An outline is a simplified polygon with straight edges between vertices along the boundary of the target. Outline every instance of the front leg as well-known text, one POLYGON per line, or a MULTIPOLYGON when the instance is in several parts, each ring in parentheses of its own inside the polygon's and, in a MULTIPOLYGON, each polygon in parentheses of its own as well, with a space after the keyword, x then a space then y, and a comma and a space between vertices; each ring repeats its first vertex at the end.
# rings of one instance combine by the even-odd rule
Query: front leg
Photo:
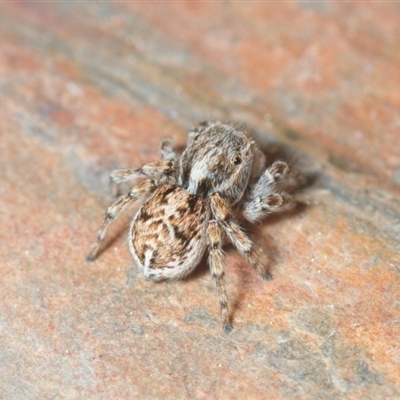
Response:
POLYGON ((160 151, 161 157, 163 161, 172 161, 176 163, 177 165, 178 161, 178 156, 176 151, 175 144, 173 139, 169 137, 168 137, 161 139, 160 147, 160 151))
POLYGON ((110 181, 114 188, 114 196, 118 197, 120 193, 120 185, 127 182, 141 178, 149 178, 154 181, 156 186, 165 181, 170 181, 175 184, 176 178, 177 164, 172 160, 165 160, 163 161, 155 161, 147 164, 139 168, 121 169, 113 170, 110 176, 110 181))
POLYGON ((250 265, 252 265, 259 274, 264 280, 270 280, 271 276, 266 266, 261 263, 255 250, 254 245, 250 238, 245 234, 237 223, 231 219, 232 211, 218 193, 216 193, 211 196, 210 201, 211 208, 214 215, 220 226, 223 228, 232 244, 233 244, 250 265))
POLYGON ((240 212, 245 219, 253 223, 262 219, 270 213, 279 212, 291 209, 295 204, 291 195, 285 191, 285 188, 294 184, 298 178, 297 172, 291 170, 289 166, 284 161, 276 161, 263 173, 255 184, 254 184, 240 208, 240 212))
POLYGON ((215 281, 218 299, 220 307, 223 324, 223 329, 224 333, 229 333, 232 329, 229 319, 229 310, 227 294, 224 276, 225 272, 223 263, 222 238, 222 233, 217 221, 213 220, 209 222, 207 230, 207 242, 209 254, 209 264, 212 275, 215 281))

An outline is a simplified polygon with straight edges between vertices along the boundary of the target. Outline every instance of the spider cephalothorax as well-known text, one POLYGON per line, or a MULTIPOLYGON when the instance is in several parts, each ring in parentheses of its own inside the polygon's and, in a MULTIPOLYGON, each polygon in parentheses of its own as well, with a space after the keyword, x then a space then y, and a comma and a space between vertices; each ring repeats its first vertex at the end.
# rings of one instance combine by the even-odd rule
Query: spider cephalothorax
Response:
POLYGON ((186 148, 180 160, 180 169, 179 184, 190 193, 206 197, 217 193, 232 205, 236 203, 241 199, 248 184, 257 147, 254 141, 241 132, 228 125, 215 124, 197 133, 192 139, 191 145, 186 148))
POLYGON ((157 161, 136 169, 115 170, 110 177, 115 186, 132 180, 135 184, 128 194, 121 196, 108 208, 99 233, 97 242, 88 257, 88 261, 95 258, 105 237, 108 224, 134 202, 138 202, 140 206, 132 221, 129 232, 129 246, 132 256, 147 279, 156 281, 182 278, 188 275, 196 268, 204 253, 208 251, 210 269, 215 280, 225 333, 231 330, 225 284, 222 246, 225 239, 229 240, 264 279, 271 279, 268 269, 259 261, 252 242, 239 226, 240 220, 257 221, 270 213, 290 208, 294 204, 288 192, 279 189, 281 182, 294 176, 286 163, 278 160, 265 170, 265 157, 251 137, 227 124, 206 122, 200 124, 189 133, 189 143, 179 158, 170 139, 164 139, 161 144, 162 161, 157 161))

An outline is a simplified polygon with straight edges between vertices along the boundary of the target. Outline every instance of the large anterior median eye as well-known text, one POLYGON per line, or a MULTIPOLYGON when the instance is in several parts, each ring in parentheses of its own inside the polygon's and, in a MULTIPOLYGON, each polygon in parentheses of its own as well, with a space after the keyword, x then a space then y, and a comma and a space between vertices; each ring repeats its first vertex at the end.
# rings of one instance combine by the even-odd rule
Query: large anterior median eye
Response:
POLYGON ((190 134, 190 140, 189 144, 191 145, 191 144, 195 143, 200 135, 199 133, 194 133, 196 134, 192 133, 194 134, 190 134))
POLYGON ((233 161, 235 165, 239 165, 242 161, 242 159, 241 155, 237 155, 234 159, 233 161))

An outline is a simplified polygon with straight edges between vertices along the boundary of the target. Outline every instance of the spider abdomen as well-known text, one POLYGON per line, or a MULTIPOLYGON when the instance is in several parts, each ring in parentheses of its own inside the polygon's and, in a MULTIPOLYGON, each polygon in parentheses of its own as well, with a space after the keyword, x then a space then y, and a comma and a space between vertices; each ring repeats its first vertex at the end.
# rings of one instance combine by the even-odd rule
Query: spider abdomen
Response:
POLYGON ((180 279, 190 274, 196 267, 200 261, 206 248, 206 231, 210 212, 206 200, 202 197, 191 194, 181 187, 174 184, 164 184, 155 190, 149 197, 138 211, 130 227, 129 244, 132 255, 138 265, 143 271, 145 278, 151 280, 157 280, 180 279))

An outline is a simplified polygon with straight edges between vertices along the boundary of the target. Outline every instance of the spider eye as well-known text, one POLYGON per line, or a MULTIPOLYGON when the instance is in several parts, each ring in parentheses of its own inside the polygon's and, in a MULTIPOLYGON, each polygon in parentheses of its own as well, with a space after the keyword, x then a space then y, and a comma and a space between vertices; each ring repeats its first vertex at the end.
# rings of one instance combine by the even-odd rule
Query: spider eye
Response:
POLYGON ((194 135, 193 133, 193 137, 192 135, 190 139, 190 144, 192 144, 196 142, 200 135, 197 131, 194 135))
POLYGON ((242 157, 239 155, 237 155, 234 159, 233 161, 235 165, 239 165, 242 161, 242 157))

